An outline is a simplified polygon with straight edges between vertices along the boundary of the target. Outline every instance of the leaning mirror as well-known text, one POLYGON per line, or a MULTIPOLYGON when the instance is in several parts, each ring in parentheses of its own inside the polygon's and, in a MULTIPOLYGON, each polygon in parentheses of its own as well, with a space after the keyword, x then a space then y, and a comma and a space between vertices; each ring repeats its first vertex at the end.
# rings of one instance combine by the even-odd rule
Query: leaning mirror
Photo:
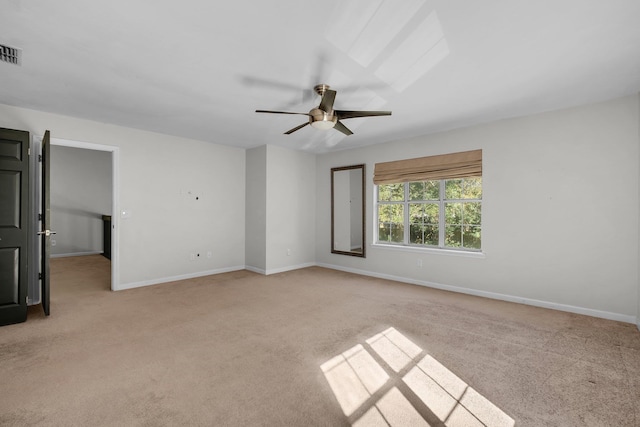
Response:
POLYGON ((365 164, 331 168, 331 253, 362 257, 365 257, 365 164))

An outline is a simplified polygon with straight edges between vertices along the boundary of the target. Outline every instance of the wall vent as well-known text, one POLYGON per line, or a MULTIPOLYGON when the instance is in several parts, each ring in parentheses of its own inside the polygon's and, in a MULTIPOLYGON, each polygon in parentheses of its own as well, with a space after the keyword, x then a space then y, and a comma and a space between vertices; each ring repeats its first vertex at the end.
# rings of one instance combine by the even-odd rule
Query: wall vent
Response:
POLYGON ((20 66, 21 65, 22 49, 0 44, 0 62, 5 62, 13 64, 20 66))

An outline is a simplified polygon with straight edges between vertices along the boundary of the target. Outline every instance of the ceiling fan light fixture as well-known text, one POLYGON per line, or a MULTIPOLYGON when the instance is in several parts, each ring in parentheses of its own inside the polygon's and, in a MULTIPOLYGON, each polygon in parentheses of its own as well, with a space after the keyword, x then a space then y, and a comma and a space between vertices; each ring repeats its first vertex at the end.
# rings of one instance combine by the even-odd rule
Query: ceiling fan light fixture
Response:
POLYGON ((317 129, 322 130, 327 130, 331 129, 335 126, 335 122, 329 121, 315 121, 311 123, 311 126, 317 129))
POLYGON ((313 109, 310 113, 309 121, 312 127, 321 130, 327 130, 332 129, 335 125, 337 121, 337 116, 329 114, 322 110, 318 109, 313 109))

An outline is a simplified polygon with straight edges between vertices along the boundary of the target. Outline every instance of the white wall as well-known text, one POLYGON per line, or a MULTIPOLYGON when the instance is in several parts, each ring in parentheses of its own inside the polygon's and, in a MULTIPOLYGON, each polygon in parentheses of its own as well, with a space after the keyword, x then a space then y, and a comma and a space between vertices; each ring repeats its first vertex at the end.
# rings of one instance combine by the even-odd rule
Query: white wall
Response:
POLYGON ((131 212, 131 218, 119 220, 120 275, 117 279, 118 288, 133 287, 175 279, 243 268, 245 252, 245 150, 216 144, 212 142, 202 142, 3 105, 0 105, 0 126, 28 131, 33 135, 42 135, 46 129, 51 130, 51 137, 119 147, 120 169, 119 208, 131 212), (195 261, 190 260, 190 253, 201 254, 195 261), (212 258, 205 257, 210 250, 212 258))
POLYGON ((315 156, 311 154, 269 145, 267 149, 267 172, 266 179, 267 185, 266 212, 267 216, 266 235, 267 248, 266 253, 266 270, 267 274, 315 264, 315 244, 316 200, 315 191, 316 185, 315 156))
POLYGON ((315 155, 268 145, 247 150, 247 163, 246 263, 249 270, 264 274, 271 274, 303 267, 315 264, 315 155))
POLYGON ((245 191, 255 192, 258 205, 264 206, 265 225, 255 224, 255 230, 264 234, 264 245, 255 253, 249 248, 246 256, 263 260, 266 274, 316 263, 368 274, 633 322, 640 311, 639 251, 640 203, 640 98, 633 96, 607 102, 390 143, 316 156, 271 146, 255 152, 132 129, 24 109, 0 105, 0 126, 40 134, 50 128, 52 137, 119 147, 120 163, 119 209, 131 212, 131 218, 119 219, 120 259, 119 289, 242 268, 245 262, 245 231, 253 230, 245 205, 251 197, 245 191), (373 247, 372 173, 375 162, 477 149, 484 149, 483 258, 395 251, 373 247), (367 163, 367 259, 330 254, 330 167, 367 163), (264 204, 260 199, 260 190, 245 181, 265 177, 264 204), (264 164, 261 170, 253 169, 255 160, 264 164), (253 165, 245 176, 245 162, 253 165), (190 253, 201 254, 191 262, 190 253))
POLYGON ((638 314, 639 144, 639 97, 631 96, 604 103, 510 120, 375 146, 326 154, 317 156, 317 207, 316 261, 320 264, 342 269, 440 287, 633 322, 638 314), (406 252, 373 247, 373 205, 367 202, 367 259, 330 254, 330 193, 328 177, 331 167, 367 163, 367 200, 373 200, 372 173, 377 162, 479 149, 483 150, 483 258, 445 255, 431 252, 406 252), (423 268, 417 265, 420 258, 423 268))
POLYGON ((95 253, 103 253, 103 226, 102 215, 111 215, 112 188, 111 171, 111 153, 107 152, 59 146, 51 146, 51 229, 58 233, 51 239, 52 245, 51 252, 53 256, 95 253))

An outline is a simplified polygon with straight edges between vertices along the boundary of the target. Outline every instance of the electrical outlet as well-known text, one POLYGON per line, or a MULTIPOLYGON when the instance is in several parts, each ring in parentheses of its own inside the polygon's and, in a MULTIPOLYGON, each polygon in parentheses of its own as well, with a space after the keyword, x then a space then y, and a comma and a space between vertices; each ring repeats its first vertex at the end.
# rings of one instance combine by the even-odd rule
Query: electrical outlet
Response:
POLYGON ((286 251, 286 255, 289 256, 291 256, 291 249, 287 249, 286 251))
POLYGON ((190 259, 191 261, 195 261, 196 257, 195 253, 191 253, 190 255, 190 259))
POLYGON ((418 259, 417 262, 417 267, 421 268, 423 267, 423 263, 422 259, 418 259))

